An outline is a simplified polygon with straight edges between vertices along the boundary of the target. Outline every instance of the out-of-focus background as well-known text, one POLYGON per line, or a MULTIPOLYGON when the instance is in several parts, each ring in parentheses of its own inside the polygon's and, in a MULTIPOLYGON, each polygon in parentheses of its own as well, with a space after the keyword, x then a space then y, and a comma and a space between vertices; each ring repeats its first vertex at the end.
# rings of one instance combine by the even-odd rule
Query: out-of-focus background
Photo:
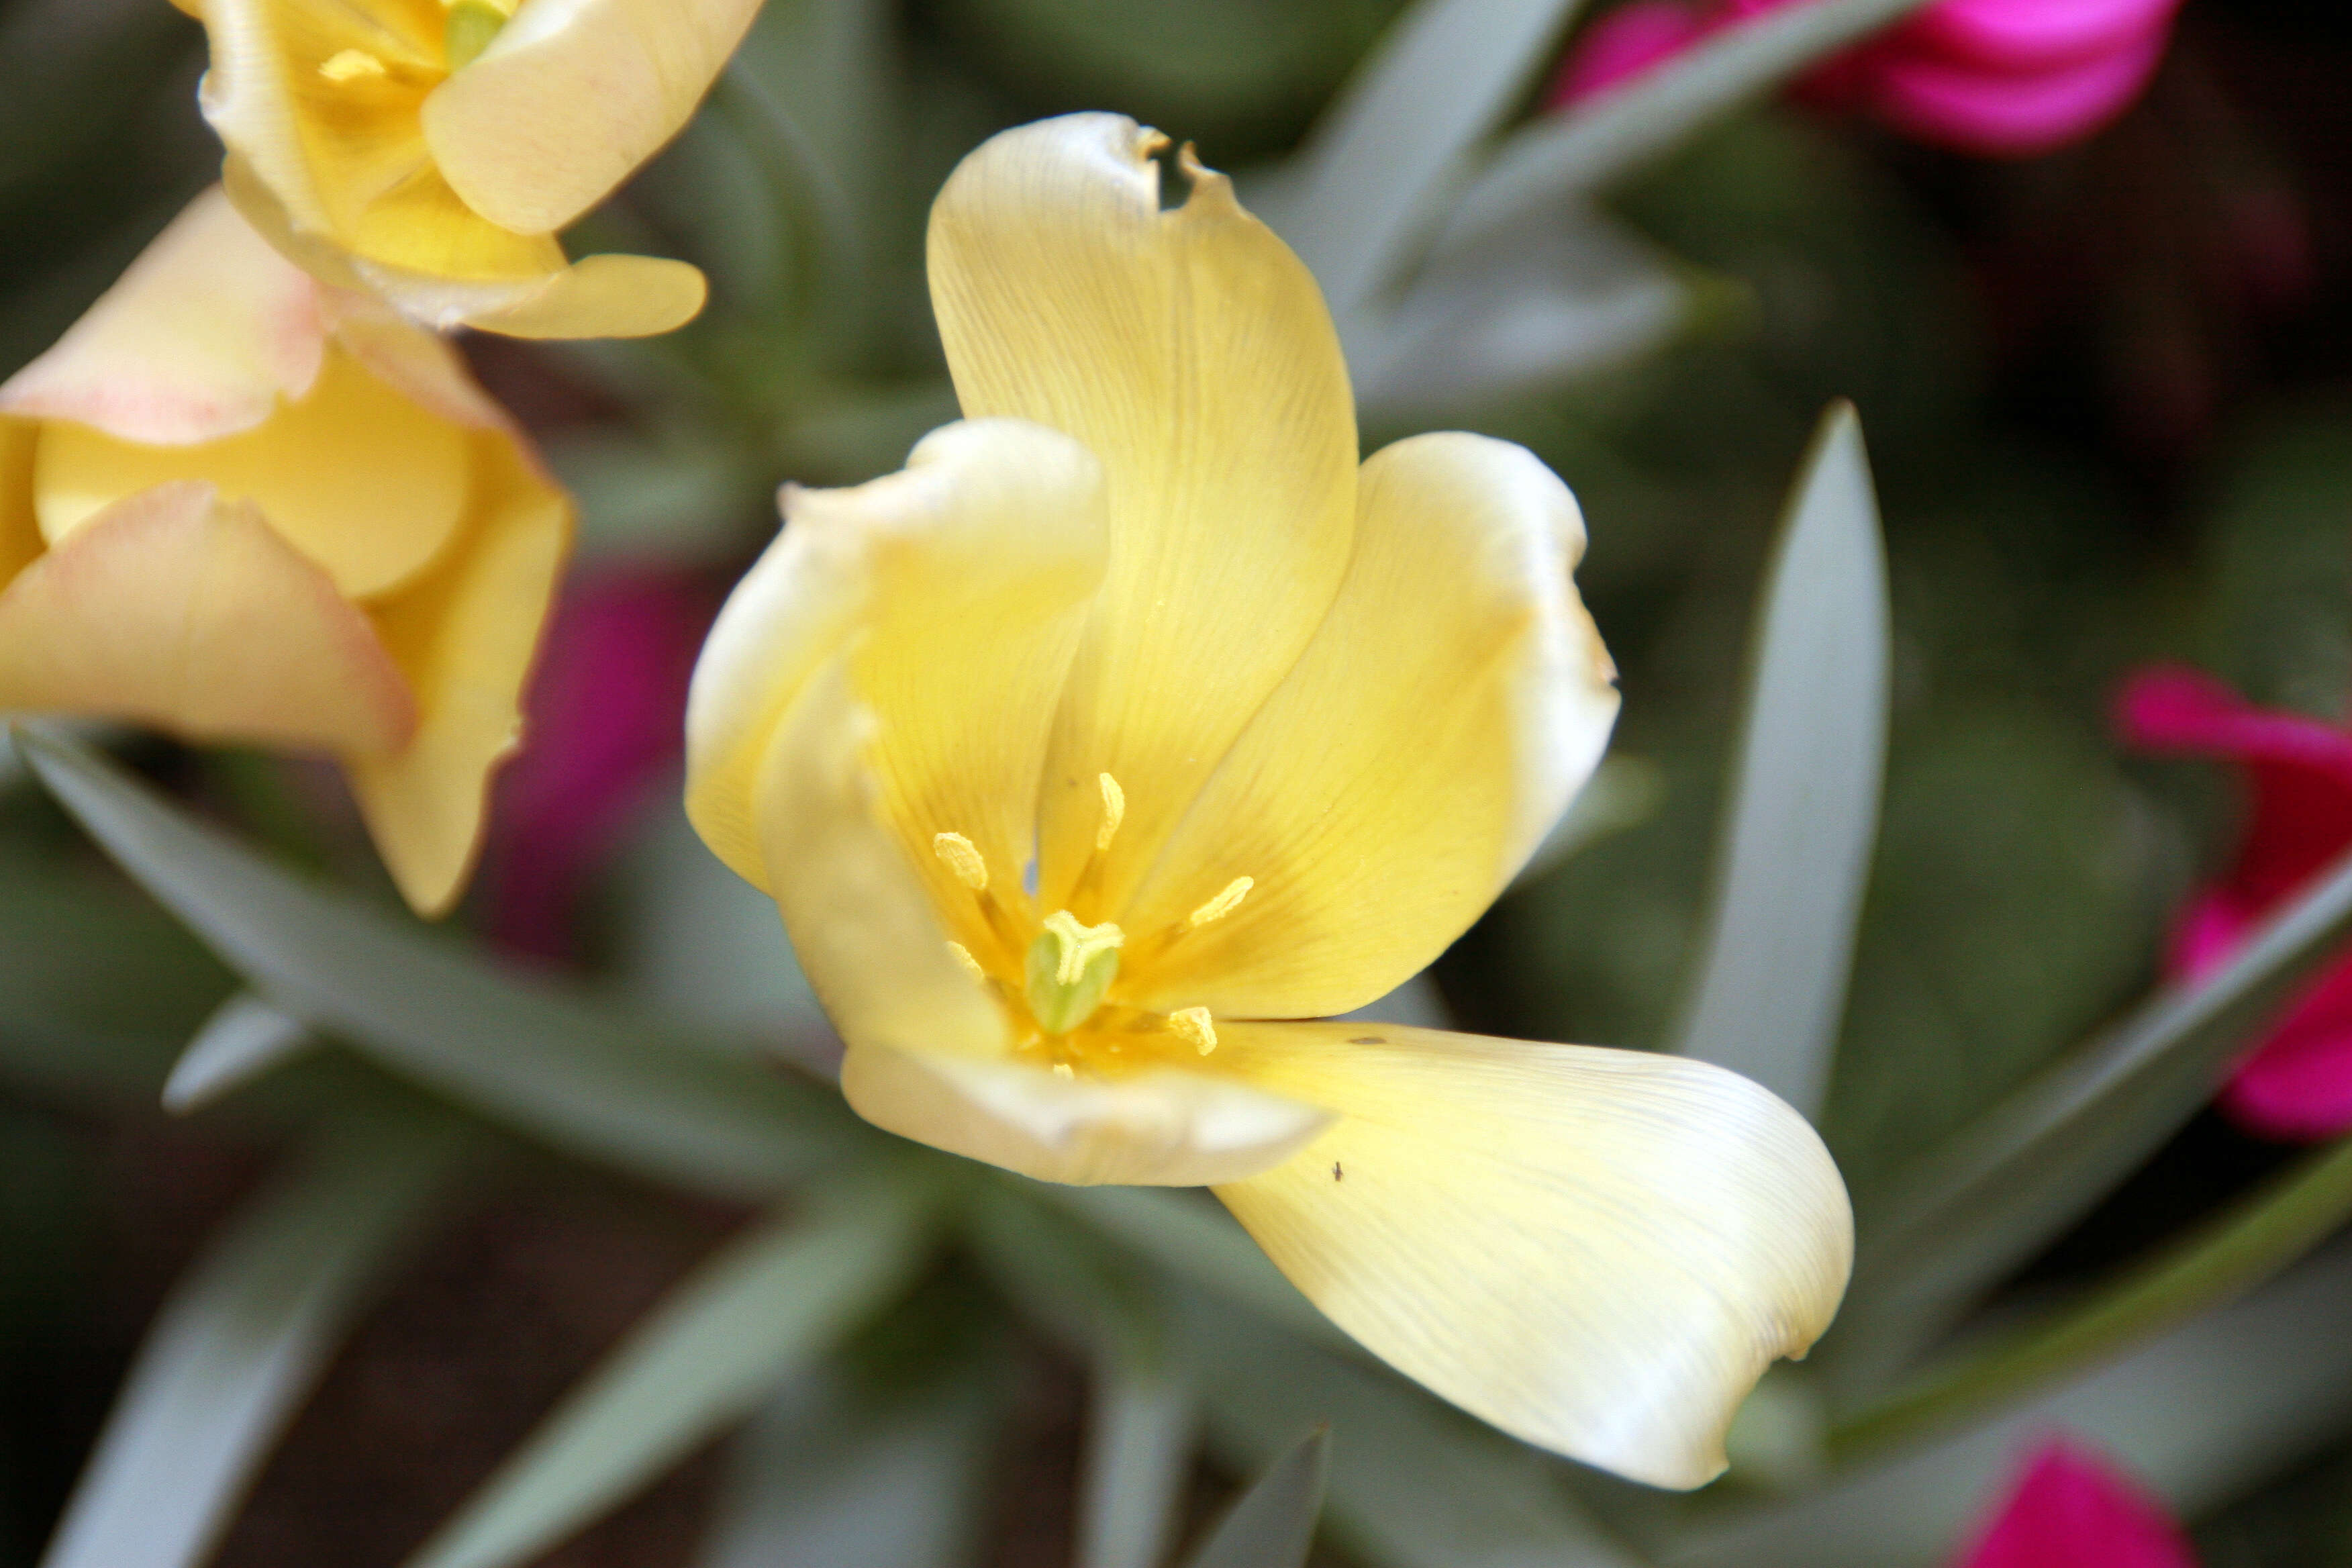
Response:
MULTIPOLYGON (((1419 428, 1464 426, 1527 443, 1578 490, 1592 538, 1580 582, 1622 673, 1624 714, 1583 847, 1507 898, 1433 971, 1444 1007, 1465 1028, 1528 1037, 1652 1047, 1669 1027, 1699 931, 1756 592, 1780 500, 1822 405, 1847 396, 1861 409, 1883 502, 1894 597, 1893 726, 1880 835, 1824 1132, 1852 1181, 1889 1172, 2149 988, 2175 908, 2229 857, 2243 807, 2223 771, 2129 755, 2109 720, 2118 684, 2152 659, 2196 663, 2260 703, 2338 721, 2352 694, 2352 16, 2333 5, 2191 0, 2142 100, 2080 145, 2020 161, 1924 147, 1856 117, 1781 101, 1741 111, 1607 197, 1606 209, 1667 261, 1683 302, 1664 325, 1558 375, 1366 398, 1367 447, 1419 428)), ((589 737, 509 771, 480 881, 457 921, 519 963, 569 972, 758 1049, 822 1057, 825 1034, 761 901, 707 858, 677 807, 676 716, 702 626, 773 527, 776 484, 854 482, 896 467, 915 436, 952 416, 920 275, 922 215, 953 161, 994 129, 1070 109, 1114 108, 1164 128, 1243 179, 1292 150, 1400 8, 1394 0, 771 2, 738 68, 695 126, 583 237, 695 258, 713 278, 712 309, 676 338, 626 346, 469 342, 480 375, 533 429, 583 503, 583 545, 533 707, 541 738, 589 737), (858 154, 793 179, 793 135, 858 154)), ((232 983, 203 949, 100 858, 45 795, 15 775, 0 790, 0 1563, 35 1563, 157 1302, 283 1142, 267 1097, 177 1119, 155 1105, 163 1068, 232 983)), ((745 1219, 545 1160, 482 1184, 394 1277, 261 1478, 217 1559, 228 1565, 399 1563, 647 1306, 745 1219)), ((194 103, 202 29, 159 0, 7 0, 0 5, 0 373, 47 347, 218 165, 194 103)), ((1067 1561, 1085 1388, 1076 1366, 950 1256, 856 1359, 909 1389, 966 1338, 1005 1341, 1004 1426, 976 1491, 973 1562, 1022 1568, 1067 1561)), ((121 753, 251 838, 351 886, 385 886, 330 772, 264 757, 117 737, 121 753)), ((2289 1154, 2205 1113, 2024 1276, 2020 1291, 2088 1277, 2278 1171, 2289 1154)), ((2191 1523, 2217 1568, 2352 1563, 2352 1444, 2306 1458, 2191 1523)), ((712 1448, 545 1561, 571 1567, 688 1564, 726 1461, 712 1448)), ((1204 1466, 1190 1508, 1204 1516, 1234 1479, 1204 1466)))

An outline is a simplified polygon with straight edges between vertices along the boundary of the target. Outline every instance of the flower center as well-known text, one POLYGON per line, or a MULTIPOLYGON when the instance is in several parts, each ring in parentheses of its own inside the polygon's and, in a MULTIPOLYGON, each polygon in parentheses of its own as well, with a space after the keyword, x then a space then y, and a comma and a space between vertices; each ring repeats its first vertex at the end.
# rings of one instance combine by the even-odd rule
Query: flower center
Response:
MULTIPOLYGON (((1134 942, 1115 921, 1087 925, 1069 908, 1058 910, 1034 925, 1025 900, 1011 891, 1001 897, 982 848, 961 833, 941 830, 931 835, 932 856, 971 900, 967 911, 950 916, 966 939, 946 943, 958 964, 1017 1014, 1025 1011, 1027 1028, 1018 1049, 1041 1058, 1062 1077, 1074 1077, 1079 1066, 1113 1071, 1139 1067, 1173 1053, 1185 1058, 1210 1056, 1218 1046, 1214 1023, 1206 1006, 1181 1007, 1164 1015, 1127 1005, 1110 997, 1123 963, 1139 973, 1192 931, 1226 917, 1245 900, 1255 883, 1248 876, 1234 878, 1182 919, 1134 942)), ((1086 908, 1103 858, 1118 834, 1126 812, 1126 794, 1106 773, 1097 778, 1102 807, 1092 853, 1073 886, 1073 900, 1086 908)))
POLYGON ((1117 923, 1084 926, 1066 910, 1049 916, 1027 952, 1025 994, 1033 1016, 1048 1035, 1066 1035, 1093 1016, 1118 970, 1118 951, 1126 937, 1117 923))

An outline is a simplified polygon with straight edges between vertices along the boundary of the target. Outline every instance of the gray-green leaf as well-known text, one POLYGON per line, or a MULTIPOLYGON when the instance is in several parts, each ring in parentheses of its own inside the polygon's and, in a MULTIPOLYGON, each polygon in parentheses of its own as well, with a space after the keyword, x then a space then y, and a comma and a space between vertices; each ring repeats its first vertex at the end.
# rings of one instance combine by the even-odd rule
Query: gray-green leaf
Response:
POLYGON ((752 1412, 779 1383, 824 1351, 899 1289, 920 1255, 929 1188, 887 1173, 813 1199, 805 1214, 762 1226, 706 1263, 577 1388, 464 1507, 410 1561, 409 1568, 498 1568, 530 1559, 576 1532, 723 1427, 752 1412))
POLYGON ((1875 497, 1857 416, 1842 402, 1825 414, 1794 489, 1761 598, 1747 713, 1718 862, 1710 939, 1676 1048, 1749 1076, 1811 1117, 1819 1113, 1845 995, 1856 928, 1875 829, 1887 726, 1889 635, 1885 567, 1875 497))
POLYGON ((730 1059, 547 984, 501 972, 417 926, 291 875, 173 806, 109 762, 52 734, 26 728, 19 743, 41 781, 130 873, 275 1006, 341 1038, 383 1067, 567 1151, 668 1181, 736 1196, 770 1194, 836 1151, 853 1125, 831 1092, 730 1059))
POLYGON ((465 1143, 454 1121, 407 1117, 352 1121, 324 1137, 295 1170, 247 1205, 173 1292, 145 1341, 43 1562, 44 1568, 186 1568, 205 1560, 252 1478, 357 1315, 370 1286, 448 1175, 465 1143))

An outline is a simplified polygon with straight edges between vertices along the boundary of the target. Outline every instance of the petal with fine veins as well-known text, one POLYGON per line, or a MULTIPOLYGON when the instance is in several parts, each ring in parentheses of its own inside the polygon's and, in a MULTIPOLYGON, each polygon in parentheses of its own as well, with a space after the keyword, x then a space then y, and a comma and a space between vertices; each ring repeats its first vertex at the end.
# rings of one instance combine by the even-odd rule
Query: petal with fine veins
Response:
POLYGON ((1722 1440, 1735 1409, 1774 1358, 1802 1354, 1832 1318, 1849 1274, 1853 1235, 1847 1197, 1830 1157, 1802 1118, 1754 1083, 1706 1064, 1668 1056, 1475 1037, 1389 1025, 1219 1023, 1220 1055, 1249 1084, 1339 1114, 1330 1129, 1286 1164, 1217 1192, 1281 1268, 1332 1321, 1400 1370, 1506 1432, 1654 1486, 1695 1488, 1723 1469, 1722 1440))
POLYGON ((412 907, 429 916, 445 911, 462 886, 478 845, 491 772, 519 742, 522 693, 571 537, 572 506, 504 434, 477 433, 472 437, 476 490, 472 521, 446 556, 426 575, 370 608, 371 616, 417 695, 420 720, 414 742, 398 752, 354 754, 345 758, 355 795, 381 854, 412 907))
POLYGON ((1203 1185, 1235 1181, 1268 1170, 1287 1159, 1331 1121, 1328 1112, 1254 1089, 1234 1079, 1171 1068, 1119 1077, 1057 1077, 1041 1065, 998 1058, 852 1044, 843 1062, 842 1087, 852 1106, 867 1121, 903 1136, 1042 1180, 1070 1184, 1203 1185))
MULTIPOLYGON (((1013 894, 1030 851, 1038 779, 1055 710, 1087 604, 1101 577, 1106 535, 1099 464, 1066 436, 1014 419, 949 425, 921 441, 903 471, 851 489, 787 492, 785 530, 730 596, 698 661, 688 712, 688 815, 718 855, 756 885, 770 886, 759 848, 754 783, 782 717, 819 666, 857 632, 864 636, 853 671, 859 697, 882 726, 875 762, 897 821, 922 834, 953 830, 971 839, 1013 894)), ((925 876, 940 869, 924 851, 925 876)))
POLYGON ((758 849, 800 963, 831 1020, 853 1050, 871 1047, 985 1058, 1002 1055, 1008 1045, 1006 1016, 992 996, 955 962, 925 887, 886 813, 881 786, 866 762, 877 725, 854 694, 846 653, 823 660, 805 680, 773 731, 757 781, 758 849))
POLYGON ((70 420, 130 442, 181 445, 218 439, 262 423, 280 402, 309 391, 321 366, 325 344, 315 282, 272 250, 215 187, 194 200, 58 343, 0 387, 0 412, 29 419, 70 420))
POLYGON ((480 57, 434 89, 423 107, 425 134, 441 171, 469 206, 497 225, 529 234, 562 229, 601 199, 684 126, 760 8, 758 0, 532 0, 505 26, 480 57))
POLYGON ((339 595, 326 574, 283 542, 247 505, 224 505, 207 483, 181 481, 156 487, 117 503, 17 574, 0 595, 0 706, 118 717, 154 723, 188 738, 350 751, 387 750, 406 743, 417 719, 411 693, 366 619, 339 595))
POLYGON ((469 432, 404 398, 346 353, 331 353, 310 392, 255 428, 188 447, 128 442, 77 424, 53 423, 42 431, 36 464, 35 500, 44 534, 55 546, 116 500, 173 479, 211 481, 227 500, 251 500, 276 531, 328 572, 345 596, 362 599, 392 590, 425 569, 450 542, 467 512, 469 497, 469 432))
POLYGON ((1127 916, 1133 931, 1169 929, 1237 876, 1253 879, 1246 899, 1138 973, 1128 1000, 1150 1009, 1204 1004, 1220 1017, 1316 1017, 1350 1011, 1383 994, 1430 963, 1484 910, 1592 771, 1618 710, 1611 662, 1570 578, 1585 541, 1574 498, 1541 462, 1520 447, 1466 434, 1435 434, 1400 442, 1371 458, 1361 474, 1355 551, 1339 596, 1313 642, 1219 767, 1127 916))
POLYGON ((1311 637, 1344 571, 1354 510, 1356 437, 1351 397, 1335 332, 1313 278, 1275 235, 1238 206, 1223 176, 1198 171, 1184 205, 1162 212, 1154 152, 1164 140, 1119 116, 1086 113, 1003 132, 964 159, 934 204, 928 247, 932 298, 955 386, 967 416, 1017 416, 1075 436, 1105 464, 1113 540, 1108 576, 1059 725, 1042 817, 1041 902, 1055 908, 1095 846, 1100 772, 1129 784, 1128 815, 1103 884, 1114 906, 1211 769, 1311 637))

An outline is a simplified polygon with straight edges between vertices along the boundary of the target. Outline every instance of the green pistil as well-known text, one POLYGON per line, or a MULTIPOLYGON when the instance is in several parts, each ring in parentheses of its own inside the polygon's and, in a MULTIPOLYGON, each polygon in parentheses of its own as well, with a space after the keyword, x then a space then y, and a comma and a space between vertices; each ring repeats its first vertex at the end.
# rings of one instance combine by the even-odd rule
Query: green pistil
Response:
POLYGON ((445 24, 445 48, 448 69, 454 72, 475 61, 487 48, 509 20, 506 11, 486 0, 456 0, 448 5, 445 24))
POLYGON ((1044 1030, 1052 1035, 1065 1035, 1092 1016, 1117 974, 1123 933, 1115 923, 1086 928, 1066 910, 1049 917, 1028 952, 1026 962, 1026 995, 1032 1014, 1044 1030))

